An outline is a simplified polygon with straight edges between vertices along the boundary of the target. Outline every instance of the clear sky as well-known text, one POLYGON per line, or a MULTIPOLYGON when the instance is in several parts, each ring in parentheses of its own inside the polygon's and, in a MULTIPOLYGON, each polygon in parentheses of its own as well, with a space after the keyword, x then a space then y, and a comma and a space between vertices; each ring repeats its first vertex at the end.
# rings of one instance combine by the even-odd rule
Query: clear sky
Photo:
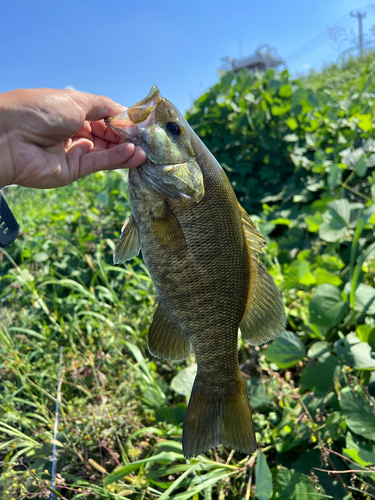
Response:
MULTIPOLYGON (((341 51, 327 36, 327 26, 339 26, 358 34, 358 21, 349 15, 350 11, 366 10, 365 0, 214 0, 161 1, 123 0, 1 0, 0 33, 0 92, 21 88, 48 87, 61 89, 71 85, 78 90, 107 95, 125 105, 131 105, 145 96, 153 84, 158 84, 162 94, 173 102, 184 112, 203 91, 218 81, 217 70, 220 66, 220 58, 226 56, 235 58, 252 54, 259 45, 268 43, 275 47, 293 74, 305 71, 310 66, 319 69, 324 63, 336 60, 341 51)), ((367 7, 367 15, 364 21, 364 31, 368 32, 375 23, 375 8, 367 7)), ((347 41, 341 50, 351 45, 347 41)))

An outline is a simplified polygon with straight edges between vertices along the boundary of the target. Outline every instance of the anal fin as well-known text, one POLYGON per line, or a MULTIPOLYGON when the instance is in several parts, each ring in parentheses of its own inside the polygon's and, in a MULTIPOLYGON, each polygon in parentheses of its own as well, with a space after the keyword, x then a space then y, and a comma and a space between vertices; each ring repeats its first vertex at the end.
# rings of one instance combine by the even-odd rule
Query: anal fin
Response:
POLYGON ((115 265, 120 264, 132 259, 139 254, 141 244, 138 229, 132 214, 126 221, 122 229, 121 235, 114 252, 113 259, 115 265))
POLYGON ((250 261, 250 281, 247 302, 245 312, 240 324, 241 333, 246 341, 251 345, 259 345, 267 342, 279 336, 285 328, 286 320, 285 309, 280 292, 272 277, 259 260, 258 255, 263 253, 264 239, 255 226, 243 208, 240 205, 240 210, 244 232, 248 248, 250 261))
POLYGON ((178 324, 167 312, 160 302, 154 315, 148 336, 148 349, 153 356, 160 358, 172 360, 181 360, 187 358, 190 353, 191 347, 190 341, 187 335, 181 331, 181 329, 178 324))

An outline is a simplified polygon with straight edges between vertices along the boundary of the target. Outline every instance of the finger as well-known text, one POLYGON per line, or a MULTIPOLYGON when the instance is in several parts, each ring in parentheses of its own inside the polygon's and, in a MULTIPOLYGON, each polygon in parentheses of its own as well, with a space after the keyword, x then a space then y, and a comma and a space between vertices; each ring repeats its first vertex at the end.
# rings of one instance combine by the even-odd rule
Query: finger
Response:
POLYGON ((91 94, 75 91, 71 91, 71 98, 84 110, 87 120, 91 121, 95 121, 103 119, 109 116, 113 116, 122 112, 126 109, 125 107, 108 98, 104 96, 99 96, 91 94))
POLYGON ((91 124, 92 134, 95 136, 100 137, 104 139, 109 142, 114 142, 119 143, 120 139, 118 135, 105 124, 104 120, 99 120, 101 121, 92 121, 91 124))
MULTIPOLYGON (((93 142, 95 150, 96 149, 108 149, 109 143, 105 140, 98 137, 93 137, 93 142)), ((117 145, 119 144, 114 144, 117 145)))
POLYGON ((80 178, 92 173, 104 170, 112 170, 118 168, 133 168, 142 164, 146 158, 146 154, 140 147, 136 147, 129 143, 123 144, 110 149, 102 149, 90 148, 90 142, 83 139, 72 146, 67 155, 67 159, 70 169, 77 172, 75 178, 80 178))
POLYGON ((106 125, 103 120, 89 122, 86 121, 80 130, 74 134, 73 138, 84 138, 88 139, 92 141, 96 137, 100 138, 104 140, 109 143, 119 144, 120 137, 108 127, 106 125))
POLYGON ((66 146, 66 150, 70 148, 72 144, 77 144, 75 143, 80 142, 84 139, 90 141, 93 145, 93 147, 102 149, 109 148, 110 145, 116 146, 120 143, 118 141, 114 142, 110 142, 107 140, 97 136, 87 133, 88 132, 83 130, 78 133, 74 135, 72 139, 69 139, 65 142, 66 146))

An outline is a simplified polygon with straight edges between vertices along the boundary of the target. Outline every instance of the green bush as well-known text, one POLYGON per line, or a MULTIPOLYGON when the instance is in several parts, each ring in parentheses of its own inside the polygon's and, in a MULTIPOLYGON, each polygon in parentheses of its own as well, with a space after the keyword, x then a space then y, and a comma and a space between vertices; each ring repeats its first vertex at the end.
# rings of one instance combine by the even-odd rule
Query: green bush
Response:
POLYGON ((375 384, 374 189, 375 143, 373 137, 375 85, 371 75, 373 57, 296 81, 288 73, 228 74, 197 101, 188 115, 189 122, 226 170, 239 199, 267 238, 265 263, 282 291, 288 315, 288 329, 270 345, 253 348, 239 341, 239 358, 253 409, 258 448, 252 457, 244 457, 221 447, 195 459, 185 460, 181 448, 182 423, 197 366, 193 354, 185 363, 151 359, 146 347, 146 337, 153 313, 154 287, 140 258, 118 268, 111 265, 115 239, 129 211, 125 172, 99 173, 61 190, 39 191, 11 187, 6 195, 24 230, 8 252, 0 251, 0 375, 0 445, 2 498, 40 498, 49 496, 59 351, 63 346, 63 369, 57 447, 55 494, 64 498, 195 499, 367 499, 375 497, 375 384))

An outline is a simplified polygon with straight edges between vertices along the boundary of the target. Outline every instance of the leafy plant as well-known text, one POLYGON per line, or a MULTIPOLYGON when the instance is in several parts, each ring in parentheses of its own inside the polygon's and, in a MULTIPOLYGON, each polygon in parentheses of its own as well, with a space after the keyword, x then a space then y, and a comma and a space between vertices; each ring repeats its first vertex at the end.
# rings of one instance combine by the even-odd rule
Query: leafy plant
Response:
POLYGON ((151 358, 145 344, 156 298, 153 286, 140 257, 121 267, 112 266, 112 257, 116 238, 129 210, 125 172, 99 173, 61 190, 40 192, 16 187, 8 188, 7 198, 24 230, 8 252, 0 249, 0 380, 0 481, 3 498, 34 499, 50 497, 53 443, 56 447, 55 498, 148 499, 324 499, 367 499, 375 497, 375 431, 374 427, 375 365, 375 263, 374 259, 375 187, 373 134, 375 83, 372 72, 374 58, 351 62, 344 68, 333 67, 297 81, 287 73, 229 74, 196 101, 188 116, 190 123, 223 165, 239 198, 267 239, 265 263, 283 293, 289 324, 282 336, 269 345, 251 348, 239 339, 239 357, 252 407, 258 447, 250 458, 220 447, 192 460, 184 459, 181 446, 182 426, 196 369, 194 355, 182 363, 151 358), (59 350, 63 346, 60 413, 57 440, 53 437, 59 350))

